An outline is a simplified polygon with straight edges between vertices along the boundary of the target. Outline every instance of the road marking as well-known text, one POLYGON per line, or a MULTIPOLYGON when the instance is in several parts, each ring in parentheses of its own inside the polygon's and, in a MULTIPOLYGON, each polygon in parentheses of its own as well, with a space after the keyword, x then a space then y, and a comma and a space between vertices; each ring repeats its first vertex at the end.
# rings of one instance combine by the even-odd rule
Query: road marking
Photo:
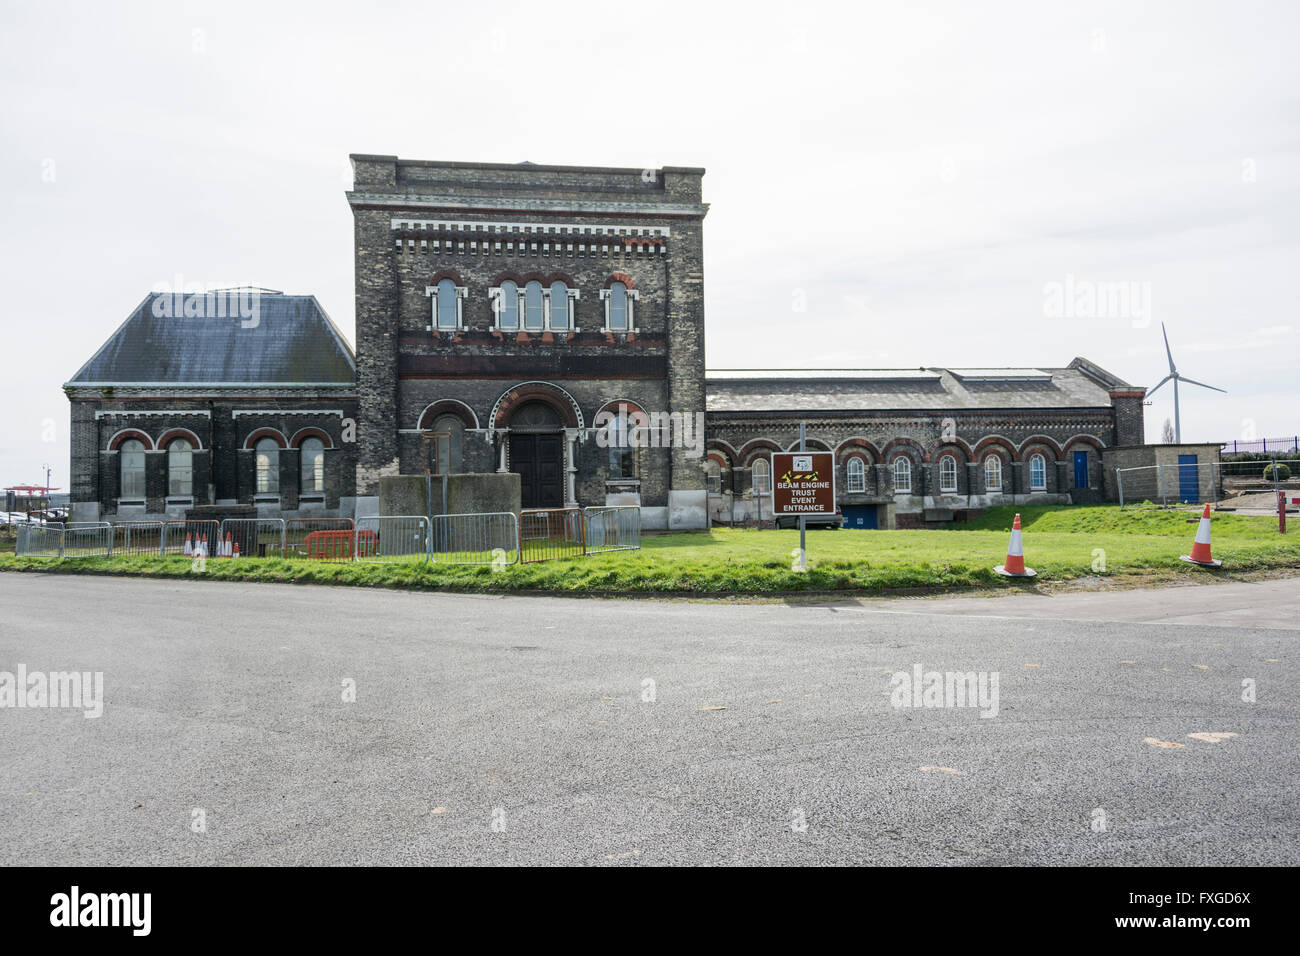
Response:
POLYGON ((953 768, 928 765, 919 767, 920 771, 929 772, 940 772, 952 775, 961 775, 961 772, 953 768))
POLYGON ((431 812, 431 815, 440 815, 446 812, 446 806, 435 807, 431 812))
POLYGON ((1128 664, 1130 665, 1138 663, 1133 660, 1121 660, 1120 663, 1123 664, 1128 664))
POLYGON ((706 705, 699 708, 700 712, 709 711, 719 711, 726 710, 728 707, 721 705, 706 705))
POLYGON ((1181 748, 1186 745, 1180 743, 1160 740, 1152 737, 1147 737, 1144 742, 1150 745, 1163 748, 1181 748))
POLYGON ((1208 743, 1215 744, 1222 740, 1239 736, 1235 733, 1229 732, 1198 732, 1187 734, 1189 738, 1201 741, 1208 743))
POLYGON ((1193 664, 1194 667, 1200 669, 1210 669, 1209 665, 1197 664, 1193 664))
POLYGON ((604 860, 611 860, 622 859, 639 856, 642 851, 638 849, 633 849, 633 850, 620 853, 608 854, 604 856, 604 860))

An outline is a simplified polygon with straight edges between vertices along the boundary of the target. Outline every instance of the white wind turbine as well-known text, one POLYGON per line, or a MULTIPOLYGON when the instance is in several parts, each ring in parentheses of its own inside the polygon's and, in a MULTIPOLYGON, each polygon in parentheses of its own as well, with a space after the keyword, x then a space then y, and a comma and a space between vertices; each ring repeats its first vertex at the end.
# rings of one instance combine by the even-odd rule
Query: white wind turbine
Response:
POLYGON ((1148 398, 1168 381, 1172 380, 1174 384, 1174 401, 1175 443, 1181 444, 1181 434, 1178 387, 1180 381, 1227 394, 1225 390, 1196 381, 1181 375, 1176 368, 1169 345, 1164 323, 1162 323, 1162 330, 1169 366, 1169 374, 1146 393, 1148 398))

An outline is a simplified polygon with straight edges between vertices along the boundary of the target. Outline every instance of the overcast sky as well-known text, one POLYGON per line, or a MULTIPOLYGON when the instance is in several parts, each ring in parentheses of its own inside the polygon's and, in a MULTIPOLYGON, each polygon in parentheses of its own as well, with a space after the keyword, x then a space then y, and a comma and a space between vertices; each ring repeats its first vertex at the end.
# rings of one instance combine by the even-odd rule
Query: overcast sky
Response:
MULTIPOLYGON (((60 387, 160 282, 248 283, 315 296, 355 343, 348 153, 367 152, 422 159, 650 167, 704 166, 707 350, 709 367, 1062 366, 1079 354, 1135 384, 1152 385, 1167 372, 1158 323, 1166 321, 1180 372, 1229 391, 1182 390, 1184 440, 1287 436, 1300 428, 1300 320, 1296 316, 1298 190, 1297 3, 798 3, 512 4, 20 3, 4 0, 0 7, 0 251, 5 291, 0 485, 40 481, 43 462, 66 490, 68 405, 60 387), (1129 302, 1087 304, 1087 291, 1104 282, 1127 284, 1129 302), (1068 288, 1077 297, 1062 316, 1052 297, 1068 288)), ((1173 410, 1168 385, 1146 411, 1149 441, 1173 410)))

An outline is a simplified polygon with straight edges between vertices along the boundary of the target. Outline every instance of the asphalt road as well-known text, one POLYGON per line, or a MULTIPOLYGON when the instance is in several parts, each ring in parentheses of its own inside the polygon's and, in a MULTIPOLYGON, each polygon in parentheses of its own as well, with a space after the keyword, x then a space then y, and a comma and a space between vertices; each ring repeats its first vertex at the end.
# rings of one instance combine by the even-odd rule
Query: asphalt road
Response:
POLYGON ((1147 591, 791 606, 459 596, 295 586, 78 577, 0 573, 0 671, 103 671, 103 716, 88 719, 77 709, 0 708, 0 864, 743 864, 1296 864, 1299 860, 1300 579, 1147 591), (923 670, 997 673, 998 716, 983 718, 978 707, 893 707, 891 673, 923 670), (1242 700, 1245 679, 1255 680, 1256 701, 1242 700), (345 701, 345 681, 355 681, 355 701, 345 701))

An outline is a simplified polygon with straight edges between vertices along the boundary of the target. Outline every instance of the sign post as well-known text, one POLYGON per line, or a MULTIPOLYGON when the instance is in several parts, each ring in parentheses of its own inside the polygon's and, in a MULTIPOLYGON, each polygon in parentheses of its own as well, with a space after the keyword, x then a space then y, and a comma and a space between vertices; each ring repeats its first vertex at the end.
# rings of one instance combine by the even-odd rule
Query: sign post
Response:
POLYGON ((773 453, 771 457, 771 473, 773 480, 773 515, 798 515, 800 532, 799 564, 797 570, 806 571, 806 516, 833 516, 835 512, 835 479, 833 455, 829 452, 806 452, 806 426, 801 422, 799 452, 773 453))

